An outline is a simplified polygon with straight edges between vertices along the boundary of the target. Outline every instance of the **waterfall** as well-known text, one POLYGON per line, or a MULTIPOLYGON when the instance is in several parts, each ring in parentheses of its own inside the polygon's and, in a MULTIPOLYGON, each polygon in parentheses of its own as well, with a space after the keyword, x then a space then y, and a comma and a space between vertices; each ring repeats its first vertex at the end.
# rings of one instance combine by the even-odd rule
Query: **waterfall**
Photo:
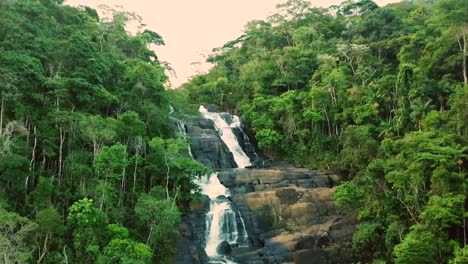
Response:
POLYGON ((239 239, 239 232, 237 227, 236 216, 232 208, 231 203, 227 198, 230 194, 229 190, 220 183, 217 173, 214 173, 209 176, 205 182, 200 185, 204 193, 210 197, 210 210, 206 218, 206 245, 205 250, 208 256, 217 256, 216 248, 221 242, 226 241, 232 244, 237 244, 239 239))
POLYGON ((233 120, 238 122, 232 122, 228 125, 227 121, 222 118, 219 113, 209 112, 204 106, 200 106, 199 109, 200 112, 204 118, 212 120, 214 122, 216 130, 217 130, 223 141, 227 146, 230 152, 233 154, 234 160, 239 168, 243 168, 247 167, 251 165, 250 159, 245 153, 240 146, 236 137, 232 130, 232 128, 240 127, 240 122, 239 118, 233 118, 233 120))
MULTIPOLYGON (((203 193, 209 196, 210 200, 210 210, 207 214, 206 219, 206 231, 205 235, 206 241, 205 250, 208 256, 217 263, 235 263, 224 257, 218 255, 217 248, 224 240, 231 245, 248 246, 248 235, 246 231, 244 219, 242 217, 239 210, 235 210, 232 203, 228 198, 231 195, 229 190, 219 181, 217 173, 214 173, 199 182, 203 193)), ((233 155, 235 162, 239 168, 244 168, 251 165, 249 158, 242 149, 235 135, 232 130, 234 128, 240 128, 240 119, 236 116, 231 116, 231 120, 227 121, 218 113, 212 112, 208 112, 204 106, 200 106, 199 110, 204 118, 214 121, 215 127, 221 138, 233 155)))
POLYGON ((191 146, 189 142, 187 140, 187 135, 184 122, 181 120, 172 116, 173 112, 174 114, 174 109, 171 104, 170 106, 170 110, 169 115, 170 119, 174 121, 177 125, 179 133, 178 134, 178 138, 184 140, 182 141, 187 142, 188 149, 188 153, 192 159, 193 161, 194 159, 193 155, 191 151, 191 146))

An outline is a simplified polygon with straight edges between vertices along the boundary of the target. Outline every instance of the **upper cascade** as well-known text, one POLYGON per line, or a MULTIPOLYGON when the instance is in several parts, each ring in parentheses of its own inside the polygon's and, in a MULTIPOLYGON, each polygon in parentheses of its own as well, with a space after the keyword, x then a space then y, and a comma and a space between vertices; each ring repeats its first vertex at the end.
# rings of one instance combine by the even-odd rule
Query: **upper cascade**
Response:
POLYGON ((220 135, 222 140, 226 145, 233 156, 238 168, 245 168, 252 165, 250 159, 243 150, 240 145, 235 135, 232 130, 233 128, 237 128, 241 126, 240 120, 237 116, 233 115, 229 123, 218 113, 214 112, 209 112, 202 104, 199 108, 200 112, 204 118, 209 119, 213 121, 216 129, 220 135))

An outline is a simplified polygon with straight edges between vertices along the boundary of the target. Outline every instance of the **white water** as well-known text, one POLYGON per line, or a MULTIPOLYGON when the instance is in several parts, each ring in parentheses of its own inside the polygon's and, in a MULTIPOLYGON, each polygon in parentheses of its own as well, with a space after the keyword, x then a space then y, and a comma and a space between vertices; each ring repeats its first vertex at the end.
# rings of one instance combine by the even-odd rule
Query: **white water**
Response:
POLYGON ((229 190, 219 182, 218 173, 214 173, 203 179, 199 183, 203 193, 207 195, 210 199, 210 210, 207 214, 206 219, 206 230, 205 237, 206 241, 205 250, 209 257, 219 257, 219 256, 216 250, 219 244, 224 241, 231 243, 229 244, 237 243, 238 237, 238 233, 235 214, 231 207, 229 200, 226 199, 230 194, 229 190))
POLYGON ((222 140, 227 146, 231 153, 233 154, 234 160, 239 168, 244 168, 251 165, 250 159, 245 153, 240 146, 235 135, 232 130, 232 128, 240 127, 240 121, 238 117, 233 115, 233 123, 229 124, 217 113, 213 112, 209 112, 202 104, 199 108, 200 112, 204 118, 209 119, 213 121, 216 129, 220 135, 222 140))
MULTIPOLYGON (((240 217, 242 225, 242 229, 238 231, 237 220, 238 215, 234 211, 230 202, 227 198, 230 194, 229 190, 223 185, 219 181, 217 173, 214 173, 199 182, 202 192, 210 197, 210 210, 207 214, 206 221, 206 242, 205 251, 209 257, 220 257, 216 250, 218 246, 221 242, 226 241, 231 245, 236 244, 244 244, 247 242, 248 236, 245 230, 244 220, 240 217), (239 233, 242 233, 242 237, 239 237, 239 233)), ((224 259, 225 263, 229 260, 224 259)))
MULTIPOLYGON (((226 241, 231 245, 236 244, 242 246, 248 246, 248 235, 246 231, 244 220, 239 211, 234 211, 231 202, 227 199, 231 195, 229 190, 219 181, 217 173, 213 173, 200 181, 199 184, 203 193, 209 196, 210 200, 210 210, 207 214, 206 219, 206 243, 205 250, 207 254, 212 260, 210 263, 228 263, 235 264, 231 260, 218 254, 216 250, 218 246, 221 242, 226 241), (237 217, 239 217, 240 222, 239 231, 237 217)), ((200 106, 199 110, 202 114, 204 118, 212 120, 218 133, 223 141, 231 152, 236 163, 239 168, 244 168, 251 165, 249 157, 245 153, 240 146, 236 137, 231 128, 241 127, 240 119, 236 116, 232 116, 232 120, 229 125, 218 113, 208 112, 204 106, 200 106)))
POLYGON ((175 121, 177 125, 179 131, 178 135, 179 139, 181 139, 185 142, 187 142, 188 149, 188 153, 192 159, 193 161, 194 159, 194 158, 191 151, 191 146, 187 139, 187 134, 185 129, 185 125, 183 121, 177 118, 171 116, 173 112, 174 114, 174 109, 171 104, 170 107, 170 113, 169 111, 170 119, 171 119, 175 121))

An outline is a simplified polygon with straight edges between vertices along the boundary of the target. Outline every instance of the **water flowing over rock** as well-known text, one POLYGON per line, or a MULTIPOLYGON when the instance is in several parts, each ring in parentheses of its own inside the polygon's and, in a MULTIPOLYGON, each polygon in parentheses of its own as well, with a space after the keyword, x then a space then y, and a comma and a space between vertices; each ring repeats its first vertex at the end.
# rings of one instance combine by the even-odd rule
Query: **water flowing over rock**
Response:
POLYGON ((226 145, 221 139, 216 131, 214 121, 200 117, 190 117, 185 122, 185 126, 187 135, 190 140, 192 154, 195 159, 200 162, 215 169, 224 168, 235 168, 236 164, 232 154, 229 150, 226 145))
POLYGON ((191 203, 190 212, 184 215, 179 232, 182 237, 179 241, 175 263, 181 264, 210 263, 309 263, 349 263, 350 245, 354 231, 355 219, 354 214, 344 214, 337 209, 331 197, 340 178, 336 175, 328 172, 308 170, 285 165, 259 169, 261 161, 247 135, 243 130, 240 119, 236 116, 225 113, 211 112, 201 105, 200 110, 203 117, 189 117, 179 127, 180 131, 186 133, 186 137, 190 139, 191 151, 194 158, 218 171, 197 182, 205 195, 191 203))
POLYGON ((215 257, 218 255, 217 248, 224 240, 231 245, 246 245, 247 234, 242 221, 239 221, 239 211, 235 209, 232 203, 228 198, 230 194, 229 190, 220 183, 218 177, 218 173, 214 173, 200 182, 202 193, 206 194, 210 199, 210 209, 206 217, 206 239, 205 250, 208 256, 215 257))
POLYGON ((237 138, 234 133, 232 129, 240 127, 240 120, 238 117, 232 118, 228 121, 219 114, 214 112, 209 112, 204 106, 200 106, 199 110, 203 117, 213 121, 218 132, 222 140, 227 146, 229 150, 232 154, 236 163, 236 167, 243 168, 251 166, 250 158, 247 156, 239 144, 237 138))

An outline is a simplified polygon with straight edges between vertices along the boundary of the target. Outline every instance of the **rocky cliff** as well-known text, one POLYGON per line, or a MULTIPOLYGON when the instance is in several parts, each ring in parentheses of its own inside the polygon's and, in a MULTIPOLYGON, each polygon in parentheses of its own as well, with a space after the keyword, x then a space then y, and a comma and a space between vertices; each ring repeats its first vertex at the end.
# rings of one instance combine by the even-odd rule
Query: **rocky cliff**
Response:
MULTIPOLYGON (((331 197, 339 180, 338 176, 332 173, 296 168, 287 165, 256 169, 225 169, 236 167, 231 153, 215 131, 213 122, 196 116, 185 121, 185 128, 190 139, 192 153, 195 159, 220 171, 218 175, 220 182, 231 190, 230 199, 242 216, 249 236, 251 247, 238 247, 234 244, 230 256, 238 263, 246 264, 255 263, 349 263, 350 245, 354 230, 355 218, 354 214, 346 214, 337 209, 331 197)), ((184 215, 179 231, 180 235, 175 263, 186 264, 207 263, 208 259, 203 249, 205 237, 205 215, 209 209, 209 199, 203 196, 193 202, 189 212, 184 215)), ((242 147, 248 149, 252 162, 256 159, 252 145, 246 146, 249 140, 238 140, 242 147)), ((244 133, 240 130, 236 132, 238 138, 244 133)))
POLYGON ((326 172, 314 171, 287 166, 278 168, 226 171, 219 172, 219 180, 233 192, 231 198, 243 216, 252 244, 251 250, 239 249, 233 251, 232 256, 240 263, 349 263, 349 248, 354 230, 355 215, 351 214, 344 214, 337 209, 331 197, 335 190, 334 186, 340 178, 335 175, 326 172))
POLYGON ((189 137, 191 145, 191 151, 194 158, 205 165, 215 169, 220 168, 235 168, 236 165, 232 154, 216 132, 213 121, 199 117, 191 117, 185 121, 185 127, 188 138, 189 137))

